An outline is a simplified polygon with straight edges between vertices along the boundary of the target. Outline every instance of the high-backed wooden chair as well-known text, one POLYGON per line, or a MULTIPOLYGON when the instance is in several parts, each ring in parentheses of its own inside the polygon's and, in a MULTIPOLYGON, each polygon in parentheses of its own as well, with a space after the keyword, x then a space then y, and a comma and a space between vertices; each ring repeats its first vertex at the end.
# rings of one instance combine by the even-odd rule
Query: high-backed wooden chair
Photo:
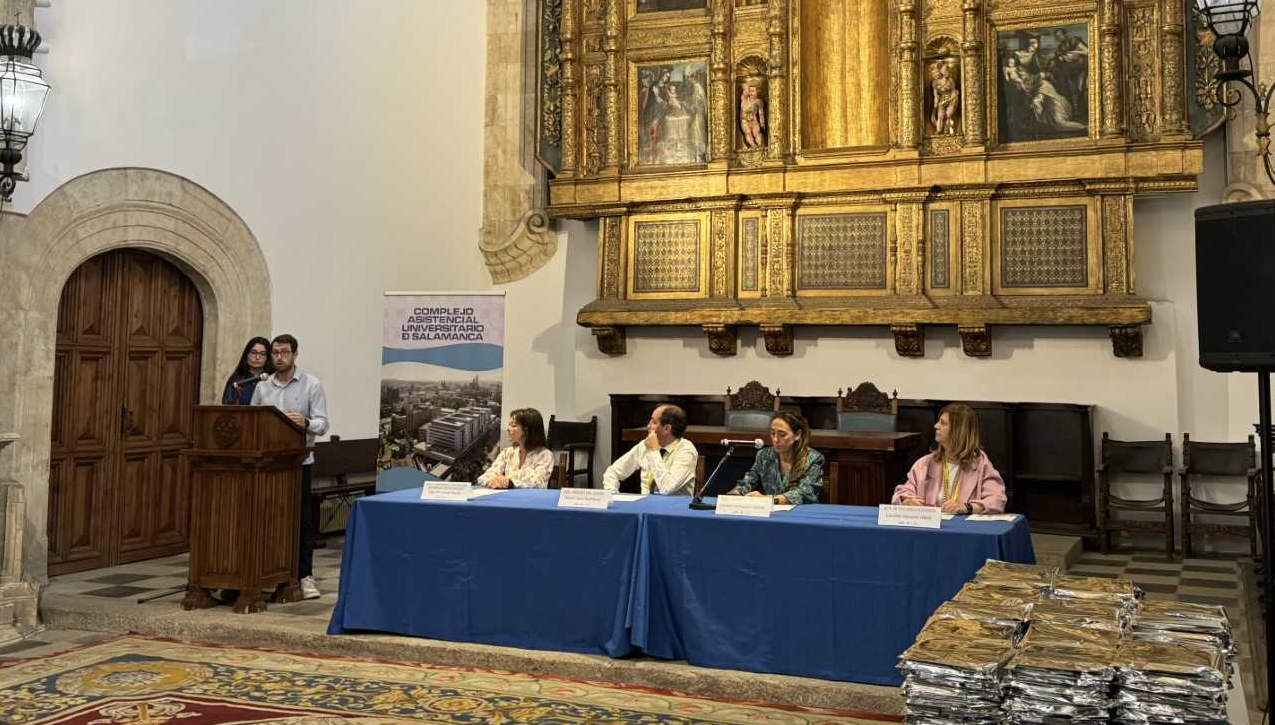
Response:
POLYGON ((1196 533, 1244 536, 1250 539, 1250 551, 1255 562, 1258 558, 1258 498, 1260 481, 1254 437, 1249 435, 1246 443, 1191 442, 1188 434, 1183 435, 1183 465, 1179 471, 1181 486, 1181 518, 1184 557, 1192 556, 1192 535, 1196 533), (1243 499, 1226 504, 1201 500, 1192 493, 1191 480, 1192 476, 1243 476, 1247 489, 1243 499), (1192 513, 1223 517, 1243 518, 1246 523, 1206 523, 1192 520, 1192 513))
POLYGON ((838 430, 844 432, 896 432, 898 413, 897 390, 892 395, 887 395, 870 382, 863 382, 852 390, 847 391, 843 398, 841 388, 837 392, 836 405, 838 430))
POLYGON ((596 444, 597 416, 592 416, 588 422, 557 421, 556 416, 551 415, 546 436, 549 447, 555 454, 557 462, 549 483, 549 488, 575 487, 578 476, 585 476, 585 487, 592 487, 594 449, 596 444), (585 455, 585 467, 577 467, 577 452, 585 455))
POLYGON ((1104 431, 1101 449, 1101 463, 1098 469, 1098 509, 1101 551, 1109 552, 1111 534, 1123 530, 1136 530, 1164 533, 1166 542, 1166 555, 1172 559, 1174 552, 1174 525, 1172 483, 1172 452, 1171 435, 1166 433, 1163 441, 1121 441, 1110 439, 1108 433, 1104 431), (1160 496, 1150 499, 1135 499, 1116 496, 1111 493, 1111 478, 1113 474, 1133 474, 1162 475, 1163 486, 1160 496), (1159 514, 1163 516, 1163 521, 1120 519, 1116 514, 1121 511, 1159 514))
POLYGON ((749 430, 768 430, 772 414, 780 410, 781 399, 779 389, 772 395, 767 387, 755 380, 747 383, 735 393, 731 393, 729 386, 725 398, 725 427, 749 430))

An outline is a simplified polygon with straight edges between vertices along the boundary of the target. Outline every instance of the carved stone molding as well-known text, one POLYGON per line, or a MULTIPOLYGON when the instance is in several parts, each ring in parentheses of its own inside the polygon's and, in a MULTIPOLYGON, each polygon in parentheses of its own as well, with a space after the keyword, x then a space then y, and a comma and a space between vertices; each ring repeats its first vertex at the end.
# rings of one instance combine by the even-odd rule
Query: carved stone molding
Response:
POLYGON ((732 325, 726 325, 706 324, 701 327, 708 338, 710 353, 721 356, 733 356, 737 354, 738 348, 738 342, 737 327, 732 325))
POLYGON ((220 400, 225 371, 234 368, 246 339, 271 327, 271 281, 264 254, 240 215, 207 190, 183 177, 152 169, 120 168, 92 172, 68 181, 41 201, 28 216, 0 213, 0 239, 6 240, 6 262, 0 270, 0 340, 23 340, 5 359, 12 385, 0 384, 0 424, 22 437, 13 447, 12 478, 21 485, 27 508, 23 575, 38 582, 47 581, 50 459, 57 321, 63 285, 86 259, 110 250, 141 246, 174 261, 198 289, 204 312, 203 352, 200 361, 199 400, 209 404, 220 400))
POLYGON ((1137 325, 1129 326, 1113 326, 1109 328, 1114 356, 1124 358, 1143 357, 1143 340, 1142 327, 1137 325))
POLYGON ((912 324, 896 324, 891 326, 891 330, 894 340, 897 354, 903 357, 924 357, 924 331, 920 325, 912 324))
POLYGON ((959 325, 958 330, 962 343, 963 350, 966 355, 972 357, 990 357, 992 353, 992 347, 989 329, 987 325, 959 325))
MULTIPOLYGON (((545 208, 547 200, 546 172, 536 159, 535 123, 525 123, 523 116, 538 108, 535 86, 524 83, 524 68, 537 68, 537 4, 535 0, 487 0, 487 52, 486 91, 495 101, 486 104, 484 152, 483 215, 479 246, 493 283, 506 283, 524 278, 543 266, 557 252, 557 235, 552 229, 545 208), (523 41, 510 43, 511 35, 523 41)), ((569 43, 564 43, 561 103, 562 126, 575 123, 575 61, 569 43)), ((575 132, 563 133, 562 162, 564 169, 575 167, 575 132)), ((573 32, 574 0, 563 0, 563 36, 573 32)))
POLYGON ((764 338, 766 350, 771 354, 777 356, 788 356, 793 354, 793 333, 791 325, 761 325, 760 330, 764 338))
POLYGON ((591 328, 592 333, 595 337, 596 343, 600 352, 609 355, 625 355, 627 350, 625 329, 621 327, 607 326, 596 326, 591 328))
MULTIPOLYGON (((4 518, 0 532, 0 645, 26 636, 39 629, 36 587, 24 574, 23 559, 23 545, 27 511, 24 487, 0 474, 0 517, 4 518)), ((15 434, 0 433, 0 456, 7 446, 18 441, 19 437, 15 434)))

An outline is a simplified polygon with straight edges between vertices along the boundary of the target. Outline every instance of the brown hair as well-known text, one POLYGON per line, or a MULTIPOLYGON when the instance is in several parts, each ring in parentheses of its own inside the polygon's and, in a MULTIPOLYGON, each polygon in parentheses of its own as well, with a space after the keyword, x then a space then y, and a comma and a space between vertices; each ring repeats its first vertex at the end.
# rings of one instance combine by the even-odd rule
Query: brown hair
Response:
POLYGON ((803 416, 798 413, 787 411, 780 411, 773 414, 770 421, 782 420, 799 438, 798 444, 792 451, 792 467, 789 478, 790 484, 789 488, 804 474, 808 461, 810 428, 803 416))
POLYGON ((547 447, 544 422, 542 416, 539 411, 533 408, 523 408, 512 411, 509 417, 524 430, 524 448, 529 452, 547 447))
POLYGON ((937 444, 934 455, 938 461, 955 461, 962 467, 971 469, 976 465, 981 451, 978 418, 971 407, 960 404, 949 404, 942 409, 939 416, 947 415, 949 420, 948 444, 937 444))

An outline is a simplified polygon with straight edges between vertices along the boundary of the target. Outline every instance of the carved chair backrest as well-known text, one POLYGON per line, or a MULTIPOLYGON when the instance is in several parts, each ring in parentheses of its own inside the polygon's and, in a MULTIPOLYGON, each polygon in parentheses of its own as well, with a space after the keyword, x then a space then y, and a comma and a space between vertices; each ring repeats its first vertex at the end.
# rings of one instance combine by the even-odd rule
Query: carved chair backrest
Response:
POLYGON ((840 388, 837 392, 836 405, 838 417, 838 430, 844 432, 895 432, 897 424, 898 408, 897 390, 891 396, 881 392, 872 382, 864 382, 843 396, 840 388))
POLYGON ((781 399, 779 389, 772 395, 767 387, 755 380, 749 382, 733 394, 729 387, 725 396, 725 425, 729 428, 753 430, 764 430, 769 427, 771 415, 780 410, 781 399))

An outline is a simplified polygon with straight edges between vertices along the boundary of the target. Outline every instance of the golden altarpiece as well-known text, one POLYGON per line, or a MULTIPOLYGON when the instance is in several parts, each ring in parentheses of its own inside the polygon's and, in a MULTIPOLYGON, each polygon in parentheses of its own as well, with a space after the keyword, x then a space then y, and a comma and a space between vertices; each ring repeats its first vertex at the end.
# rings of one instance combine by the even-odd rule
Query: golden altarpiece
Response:
POLYGON ((989 356, 994 325, 1086 325, 1107 327, 1116 356, 1141 356, 1142 326, 1151 322, 1151 307, 1134 293, 1133 200, 1137 195, 1193 191, 1202 168, 1202 145, 1191 131, 1195 80, 1212 75, 1193 66, 1198 45, 1188 1, 1180 0, 539 0, 538 157, 551 171, 548 211, 555 217, 599 219, 597 298, 577 314, 605 353, 623 354, 629 326, 698 326, 717 355, 735 354, 739 326, 757 326, 770 354, 791 354, 794 325, 888 325, 900 356, 922 356, 926 325, 957 326, 966 355, 989 356))

